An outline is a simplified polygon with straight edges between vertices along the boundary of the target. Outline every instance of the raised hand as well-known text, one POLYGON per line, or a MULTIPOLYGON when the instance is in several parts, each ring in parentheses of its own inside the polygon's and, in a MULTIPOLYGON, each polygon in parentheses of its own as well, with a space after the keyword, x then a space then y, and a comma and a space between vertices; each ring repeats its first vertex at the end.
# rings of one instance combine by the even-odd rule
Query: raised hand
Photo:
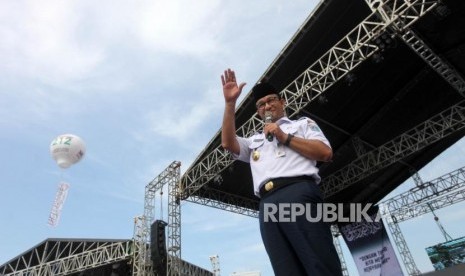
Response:
POLYGON ((241 93, 243 88, 246 84, 247 83, 242 83, 238 86, 236 81, 235 72, 232 70, 228 68, 221 77, 225 102, 229 103, 234 102, 237 100, 241 93))

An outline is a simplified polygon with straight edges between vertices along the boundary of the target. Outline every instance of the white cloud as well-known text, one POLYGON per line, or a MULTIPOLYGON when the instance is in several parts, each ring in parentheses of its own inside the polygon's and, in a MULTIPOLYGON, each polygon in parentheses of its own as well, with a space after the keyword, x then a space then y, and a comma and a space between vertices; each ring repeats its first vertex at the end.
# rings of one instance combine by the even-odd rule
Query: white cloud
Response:
MULTIPOLYGON (((191 104, 182 99, 183 97, 177 98, 173 104, 167 104, 160 107, 149 112, 147 116, 152 132, 158 135, 166 136, 181 141, 192 139, 192 134, 197 132, 204 123, 207 118, 211 118, 212 114, 220 114, 224 104, 221 95, 213 95, 215 94, 219 94, 220 89, 218 84, 218 87, 207 90, 206 92, 196 97, 196 101, 191 104)), ((218 126, 221 121, 221 117, 218 117, 218 126)))
POLYGON ((74 11, 74 5, 68 1, 15 1, 14 5, 3 1, 0 7, 3 12, 1 16, 3 22, 0 26, 0 35, 3 39, 0 43, 0 54, 3 61, 0 68, 10 74, 20 75, 38 79, 50 83, 62 83, 68 80, 77 79, 85 75, 99 64, 103 58, 102 49, 91 43, 83 43, 74 36, 75 32, 79 25, 79 18, 74 11))
POLYGON ((156 58, 167 53, 199 57, 214 54, 220 47, 217 38, 224 20, 221 15, 217 16, 219 1, 204 0, 192 2, 163 1, 104 1, 99 4, 100 9, 95 9, 95 1, 26 1, 4 2, 0 3, 0 37, 0 55, 2 62, 0 69, 10 75, 28 77, 53 85, 63 85, 71 81, 84 80, 88 81, 93 75, 114 74, 109 67, 101 68, 105 62, 110 62, 114 65, 121 66, 128 62, 135 62, 126 56, 128 52, 120 52, 125 49, 132 51, 132 56, 140 53, 141 57, 152 58, 152 62, 164 62, 165 60, 156 58), (122 63, 118 64, 117 60, 126 60, 122 63))
POLYGON ((182 2, 176 1, 164 0, 162 1, 150 1, 139 10, 136 20, 136 24, 137 28, 136 33, 141 42, 148 47, 153 47, 165 52, 172 52, 184 55, 188 54, 197 55, 201 55, 212 54, 217 48, 216 36, 218 31, 222 24, 220 23, 221 17, 215 16, 218 11, 219 1, 206 0, 202 0, 191 2, 182 2))
POLYGON ((260 241, 257 242, 253 244, 250 244, 241 248, 237 253, 240 254, 247 254, 260 252, 264 252, 265 249, 263 243, 260 241))

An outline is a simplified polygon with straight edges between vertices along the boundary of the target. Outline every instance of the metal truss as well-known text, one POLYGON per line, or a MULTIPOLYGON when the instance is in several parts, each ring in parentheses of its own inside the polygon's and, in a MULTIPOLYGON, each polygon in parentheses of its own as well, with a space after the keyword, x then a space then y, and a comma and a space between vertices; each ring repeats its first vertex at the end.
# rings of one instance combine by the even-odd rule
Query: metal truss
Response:
POLYGON ((388 223, 389 227, 405 266, 410 275, 416 275, 420 274, 406 243, 398 224, 403 221, 410 219, 465 200, 465 166, 454 171, 439 177, 431 181, 424 183, 421 179, 417 172, 413 172, 412 176, 417 186, 408 191, 380 203, 382 215, 388 223))
MULTIPOLYGON (((372 41, 392 25, 396 24, 408 27, 436 6, 438 1, 414 0, 386 0, 382 1, 376 1, 380 6, 387 5, 391 7, 385 15, 386 19, 381 19, 375 11, 356 27, 284 89, 281 93, 286 100, 290 117, 297 114, 307 105, 353 69, 376 52, 378 48, 372 41)), ((232 163, 228 153, 218 146, 197 164, 188 169, 182 178, 182 184, 184 191, 184 197, 190 196, 232 163)), ((237 129, 237 136, 248 136, 262 125, 262 121, 255 115, 237 129)))
POLYGON ((168 275, 180 275, 180 265, 179 261, 181 258, 181 220, 179 183, 181 162, 174 161, 159 175, 148 184, 145 189, 144 210, 144 215, 135 219, 134 238, 133 267, 133 275, 138 276, 153 275, 154 272, 150 260, 150 251, 147 247, 150 243, 150 225, 154 222, 155 202, 155 196, 157 191, 161 191, 167 183, 169 195, 168 204, 168 252, 167 271, 168 275))
POLYGON ((147 224, 145 216, 140 216, 135 218, 134 223, 134 231, 133 242, 134 246, 132 254, 133 263, 132 264, 132 275, 136 276, 140 276, 149 275, 153 274, 152 270, 152 266, 149 265, 150 261, 148 254, 148 249, 149 245, 148 242, 149 232, 148 232, 150 228, 147 228, 147 224))
POLYGON ((308 103, 312 101, 352 70, 373 54, 378 48, 372 41, 393 25, 398 25, 409 26, 437 5, 437 1, 413 1, 396 0, 392 1, 377 1, 380 6, 390 6, 391 8, 386 11, 385 18, 381 19, 375 11, 350 32, 318 60, 307 69, 295 80, 284 89, 283 93, 287 103, 287 107, 291 110, 290 116, 298 114, 308 103))
POLYGON ((399 252, 401 256, 403 263, 409 275, 421 275, 421 273, 417 267, 412 256, 404 237, 399 226, 395 216, 390 215, 389 210, 381 206, 380 210, 383 215, 384 221, 386 221, 389 229, 399 252))
POLYGON ((465 98, 465 81, 458 71, 450 64, 445 60, 438 55, 413 31, 409 29, 405 29, 407 30, 400 36, 405 43, 415 52, 431 67, 442 77, 455 89, 465 98))
POLYGON ((333 174, 323 179, 322 189, 326 197, 330 196, 350 186, 360 180, 434 143, 453 133, 457 132, 465 127, 465 100, 445 110, 397 137, 391 140, 379 147, 366 153, 333 174))
POLYGON ((168 264, 167 275, 171 276, 180 275, 186 275, 181 273, 181 216, 180 193, 179 185, 180 183, 180 171, 181 163, 178 161, 174 161, 167 169, 169 178, 168 179, 168 192, 169 196, 168 203, 168 249, 167 247, 168 255, 168 264))
POLYGON ((359 136, 353 136, 351 140, 352 142, 353 147, 356 153, 357 157, 359 157, 366 153, 367 151, 367 147, 365 146, 365 142, 361 140, 359 136))
MULTIPOLYGON (((416 186, 408 191, 395 196, 381 203, 387 208, 391 214, 396 216, 398 220, 402 221, 405 213, 406 218, 412 217, 406 213, 410 213, 409 208, 414 205, 417 205, 451 192, 452 190, 465 189, 465 166, 454 171, 439 177, 431 181, 416 186)), ((413 177, 417 176, 416 172, 413 177)))
MULTIPOLYGON (((412 30, 404 25, 402 21, 396 21, 390 27, 404 42, 408 46, 442 77, 455 89, 463 96, 465 91, 465 81, 459 72, 450 64, 433 51, 421 37, 412 30)), ((393 8, 389 5, 379 5, 379 1, 369 0, 365 0, 372 10, 373 12, 377 12, 379 16, 388 22, 391 22, 392 18, 387 15, 391 14, 390 9, 393 8)))
POLYGON ((202 192, 201 196, 190 196, 186 201, 203 205, 239 214, 244 215, 255 218, 258 218, 258 201, 253 200, 222 192, 217 192, 208 190, 202 192))
POLYGON ((460 202, 465 200, 465 188, 462 187, 460 190, 454 190, 454 193, 447 194, 434 199, 426 203, 417 205, 411 205, 401 210, 396 210, 396 212, 393 212, 398 222, 401 222, 421 215, 426 214, 431 212, 431 208, 434 210, 440 209, 460 202))
POLYGON ((180 259, 178 261, 179 265, 179 275, 186 276, 214 276, 215 274, 210 271, 207 270, 190 263, 180 259))
POLYGON ((343 254, 341 245, 339 240, 340 232, 338 227, 336 224, 332 224, 331 226, 331 230, 333 238, 333 242, 335 246, 336 250, 340 260, 342 273, 343 276, 347 276, 349 275, 347 267, 344 256, 343 254))
POLYGON ((214 276, 220 276, 220 269, 219 256, 217 255, 212 255, 214 256, 210 256, 210 260, 212 265, 212 268, 214 276))
POLYGON ((440 209, 465 200, 465 188, 458 186, 459 190, 453 189, 453 192, 439 197, 422 204, 412 204, 403 208, 395 210, 392 213, 386 205, 382 205, 382 215, 388 223, 388 226, 394 239, 405 266, 410 276, 411 275, 419 275, 421 274, 418 269, 411 254, 398 224, 403 221, 425 214, 432 212, 434 210, 440 209))
POLYGON ((0 274, 0 275, 17 276, 21 276, 25 275, 32 276, 46 276, 53 275, 58 276, 71 274, 127 259, 129 259, 132 245, 130 241, 122 242, 102 242, 95 247, 95 243, 83 243, 63 242, 53 249, 47 250, 40 250, 43 252, 38 252, 38 248, 34 249, 34 253, 29 256, 36 259, 41 262, 31 267, 31 260, 26 260, 22 258, 18 259, 18 263, 12 265, 8 265, 0 274), (16 269, 18 265, 27 267, 25 269, 19 270, 16 269), (54 252, 54 256, 48 256, 49 252, 54 252), (5 270, 12 270, 15 272, 5 273, 5 270), (82 253, 72 253, 78 251, 82 253), (90 250, 88 248, 94 248, 90 250))

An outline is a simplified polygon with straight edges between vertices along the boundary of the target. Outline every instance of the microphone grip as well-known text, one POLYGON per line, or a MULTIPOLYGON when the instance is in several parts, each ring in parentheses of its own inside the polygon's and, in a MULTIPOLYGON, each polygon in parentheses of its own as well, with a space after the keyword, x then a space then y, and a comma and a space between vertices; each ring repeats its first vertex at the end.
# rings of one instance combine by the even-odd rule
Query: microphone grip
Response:
MULTIPOLYGON (((268 111, 266 111, 265 114, 265 123, 271 123, 272 121, 272 112, 268 111)), ((270 133, 268 133, 266 137, 269 142, 273 141, 273 135, 270 133)))

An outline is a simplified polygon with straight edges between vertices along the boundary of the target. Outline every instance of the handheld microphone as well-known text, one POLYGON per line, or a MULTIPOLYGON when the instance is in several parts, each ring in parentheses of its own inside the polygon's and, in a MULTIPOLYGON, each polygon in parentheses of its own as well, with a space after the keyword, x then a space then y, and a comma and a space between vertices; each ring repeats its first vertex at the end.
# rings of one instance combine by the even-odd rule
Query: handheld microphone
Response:
MULTIPOLYGON (((265 114, 265 120, 264 120, 266 124, 268 123, 272 123, 272 112, 270 111, 266 111, 265 114)), ((273 141, 273 135, 270 133, 268 133, 266 137, 269 142, 273 141)))

